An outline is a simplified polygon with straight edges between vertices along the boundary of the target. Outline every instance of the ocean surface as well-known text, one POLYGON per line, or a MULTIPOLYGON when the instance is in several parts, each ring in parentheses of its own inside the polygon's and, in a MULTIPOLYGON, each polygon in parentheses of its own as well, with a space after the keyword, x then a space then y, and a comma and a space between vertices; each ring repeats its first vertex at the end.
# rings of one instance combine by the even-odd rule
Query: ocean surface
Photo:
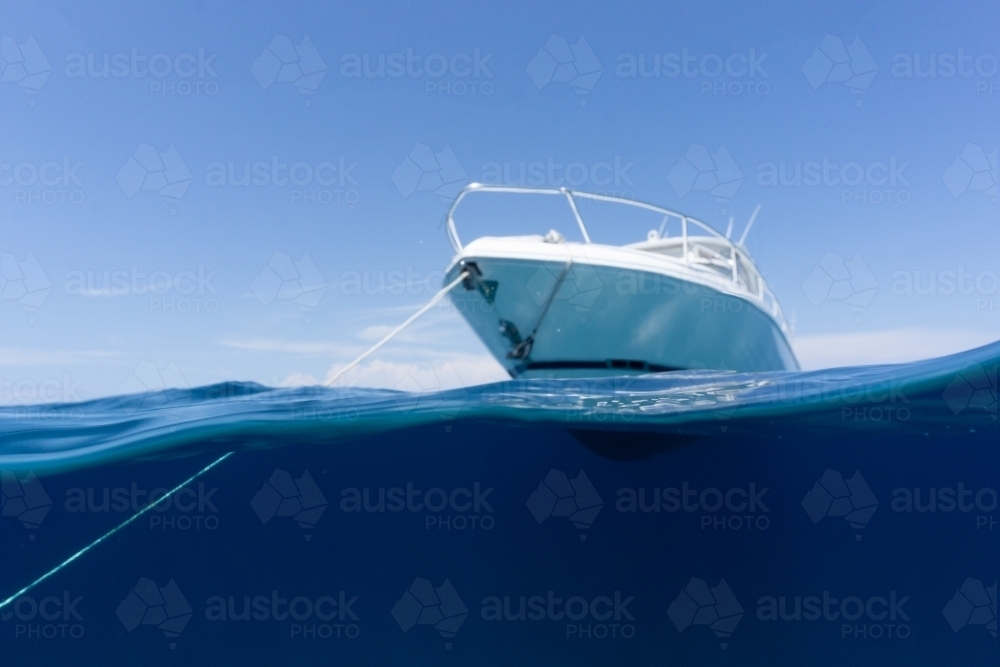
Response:
POLYGON ((996 416, 999 343, 962 354, 918 363, 790 373, 691 372, 588 380, 515 381, 420 394, 350 388, 277 389, 238 382, 75 403, 0 409, 0 462, 4 503, 0 520, 0 601, 0 645, 9 664, 152 665, 964 665, 998 665, 997 580, 1000 569, 1000 433, 996 416))

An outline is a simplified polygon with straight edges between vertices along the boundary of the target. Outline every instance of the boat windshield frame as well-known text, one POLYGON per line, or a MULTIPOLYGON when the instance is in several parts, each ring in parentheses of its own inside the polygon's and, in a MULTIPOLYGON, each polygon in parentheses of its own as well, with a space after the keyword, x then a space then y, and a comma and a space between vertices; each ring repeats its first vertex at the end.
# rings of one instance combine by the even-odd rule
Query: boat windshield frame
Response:
POLYGON ((673 245, 679 238, 682 251, 681 258, 662 254, 664 258, 679 262, 694 270, 710 271, 714 275, 727 281, 733 291, 753 301, 776 321, 784 333, 788 334, 788 328, 778 301, 766 284, 749 252, 742 243, 736 243, 699 220, 675 211, 641 201, 574 190, 567 188, 542 188, 471 183, 462 189, 448 209, 446 223, 449 240, 457 253, 461 253, 464 247, 459 237, 454 218, 455 211, 466 196, 473 193, 535 194, 565 197, 586 244, 593 243, 576 201, 580 199, 625 205, 657 213, 664 216, 658 232, 654 237, 651 230, 649 240, 626 247, 655 252, 654 248, 669 239, 664 245, 673 245), (730 266, 731 272, 723 278, 723 274, 698 259, 698 250, 708 251, 730 266), (663 232, 671 218, 679 220, 681 228, 681 237, 663 237, 663 232), (707 236, 714 242, 709 244, 698 241, 707 236), (720 244, 728 253, 728 257, 718 251, 720 244), (752 291, 747 287, 756 283, 757 289, 752 291))

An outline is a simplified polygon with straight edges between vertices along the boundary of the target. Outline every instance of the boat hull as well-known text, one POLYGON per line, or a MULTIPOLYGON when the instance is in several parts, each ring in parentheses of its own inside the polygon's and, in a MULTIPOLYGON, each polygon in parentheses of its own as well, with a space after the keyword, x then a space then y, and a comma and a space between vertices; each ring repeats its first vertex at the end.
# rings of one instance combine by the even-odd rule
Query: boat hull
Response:
POLYGON ((467 264, 473 263, 481 276, 449 292, 454 305, 512 377, 585 377, 696 369, 755 371, 794 370, 799 367, 786 338, 774 319, 748 300, 693 281, 655 271, 586 263, 576 259, 571 263, 559 257, 532 259, 497 257, 468 253, 451 265, 445 282, 453 281, 467 264), (528 355, 509 356, 519 340, 533 338, 528 355))

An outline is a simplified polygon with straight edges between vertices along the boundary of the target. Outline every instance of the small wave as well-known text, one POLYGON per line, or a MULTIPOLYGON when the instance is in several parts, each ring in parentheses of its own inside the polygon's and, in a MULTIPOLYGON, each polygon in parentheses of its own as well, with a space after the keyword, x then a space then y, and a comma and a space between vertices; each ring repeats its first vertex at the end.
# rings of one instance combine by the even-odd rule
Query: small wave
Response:
POLYGON ((558 424, 575 431, 630 431, 705 436, 753 431, 779 423, 782 429, 899 428, 923 433, 997 427, 997 368, 1000 350, 999 342, 956 355, 908 364, 855 367, 806 372, 745 373, 696 371, 609 378, 511 381, 446 391, 415 393, 357 388, 272 388, 252 383, 230 382, 191 389, 171 389, 77 403, 0 409, 0 467, 10 470, 64 471, 121 460, 183 456, 195 452, 278 446, 292 441, 320 446, 368 434, 398 430, 441 420, 474 420, 558 424))

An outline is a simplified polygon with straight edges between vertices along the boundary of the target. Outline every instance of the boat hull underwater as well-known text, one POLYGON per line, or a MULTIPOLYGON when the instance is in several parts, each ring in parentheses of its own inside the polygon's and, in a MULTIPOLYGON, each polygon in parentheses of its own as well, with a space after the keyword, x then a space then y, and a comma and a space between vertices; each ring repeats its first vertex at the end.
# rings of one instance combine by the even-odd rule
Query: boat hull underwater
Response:
POLYGON ((449 293, 454 305, 512 377, 587 377, 698 369, 753 371, 797 370, 798 364, 778 323, 753 302, 719 288, 658 270, 656 258, 634 249, 568 243, 550 244, 537 237, 535 244, 523 238, 482 238, 467 245, 449 268, 445 281, 454 281, 467 266, 477 276, 449 293), (529 335, 533 339, 526 354, 518 354, 518 347, 529 335))

